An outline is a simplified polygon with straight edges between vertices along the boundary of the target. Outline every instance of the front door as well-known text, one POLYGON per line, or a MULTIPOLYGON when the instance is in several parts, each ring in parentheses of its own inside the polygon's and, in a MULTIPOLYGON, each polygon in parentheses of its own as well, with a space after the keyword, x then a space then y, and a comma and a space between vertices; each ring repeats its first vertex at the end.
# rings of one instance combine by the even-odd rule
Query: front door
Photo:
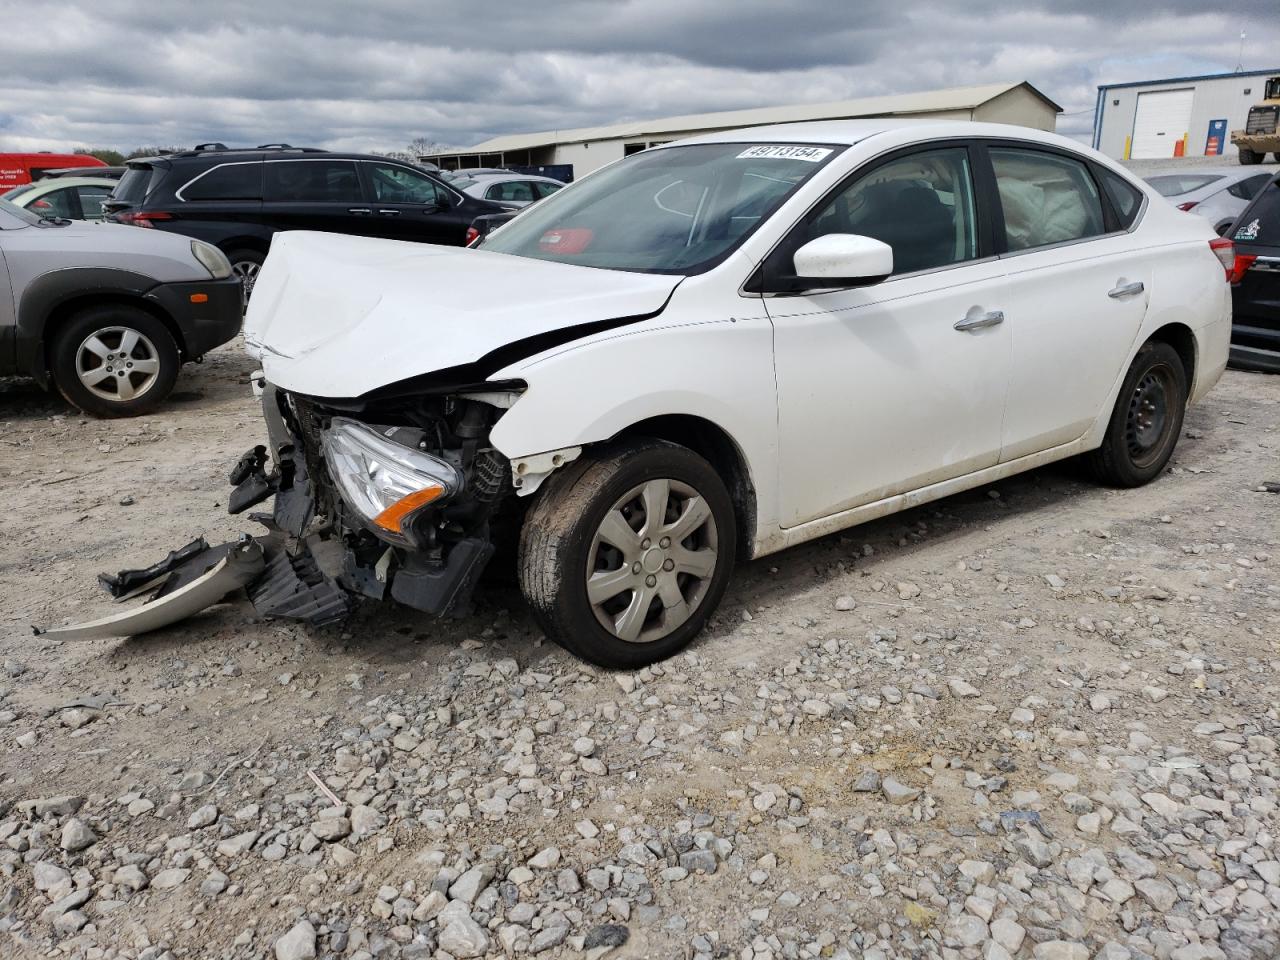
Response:
POLYGON ((765 289, 803 243, 827 233, 861 234, 887 242, 894 251, 894 275, 879 284, 859 288, 767 296, 765 301, 775 329, 775 361, 779 411, 781 518, 786 528, 994 465, 998 460, 1010 356, 1010 331, 1002 316, 1007 289, 1000 262, 990 255, 990 232, 979 215, 970 148, 961 144, 897 154, 862 170, 824 199, 778 248, 765 265, 765 289))
POLYGON ((452 192, 424 174, 398 164, 365 161, 361 165, 364 174, 367 203, 371 210, 377 235, 393 239, 462 246, 471 218, 467 211, 459 209, 458 199, 452 192))
POLYGON ((1085 433, 1104 410, 1106 401, 1123 368, 1145 316, 1157 251, 1135 249, 1126 227, 1137 213, 1141 195, 1122 181, 1108 187, 1114 199, 1108 201, 1090 168, 1077 157, 1032 148, 992 146, 989 151, 1000 207, 996 226, 1005 233, 1002 258, 1009 283, 1006 317, 1012 334, 1013 354, 1001 460, 1008 461, 1075 440, 1085 433))

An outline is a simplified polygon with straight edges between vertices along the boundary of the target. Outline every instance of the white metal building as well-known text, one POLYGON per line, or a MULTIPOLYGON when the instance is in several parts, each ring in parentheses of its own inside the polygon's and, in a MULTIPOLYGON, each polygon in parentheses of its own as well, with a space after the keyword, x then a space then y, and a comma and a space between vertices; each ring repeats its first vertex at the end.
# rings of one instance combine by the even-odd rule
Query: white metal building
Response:
POLYGON ((651 146, 686 137, 750 126, 820 120, 885 117, 924 117, 1012 123, 1052 132, 1061 108, 1028 82, 992 84, 825 103, 772 107, 637 121, 596 127, 499 136, 469 148, 420 157, 447 169, 511 166, 530 167, 572 163, 574 175, 578 178, 608 163, 651 146))
POLYGON ((1234 161, 1238 152, 1230 142, 1230 131, 1244 128, 1249 107, 1263 100, 1266 77, 1280 75, 1280 67, 1272 69, 1106 85, 1099 86, 1094 126, 1093 146, 1115 159, 1158 159, 1182 156, 1206 156, 1221 155, 1234 161))

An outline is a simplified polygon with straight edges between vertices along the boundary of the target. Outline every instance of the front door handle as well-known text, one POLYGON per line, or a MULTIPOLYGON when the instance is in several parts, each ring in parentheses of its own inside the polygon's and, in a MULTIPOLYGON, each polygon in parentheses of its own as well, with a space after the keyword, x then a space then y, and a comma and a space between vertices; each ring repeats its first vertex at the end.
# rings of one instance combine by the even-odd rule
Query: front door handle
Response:
POLYGON ((1145 290, 1144 285, 1140 280, 1135 282, 1121 283, 1114 288, 1108 291, 1108 296, 1114 299, 1120 299, 1142 293, 1145 290))
POLYGON ((954 329, 958 331, 969 331, 997 325, 1004 321, 1004 313, 999 310, 981 312, 975 307, 962 319, 954 324, 954 329))
POLYGON ((354 214, 369 215, 373 213, 371 208, 348 208, 348 212, 354 214))
POLYGON ((379 209, 378 212, 380 215, 391 216, 396 216, 400 215, 401 210, 397 209, 379 209))

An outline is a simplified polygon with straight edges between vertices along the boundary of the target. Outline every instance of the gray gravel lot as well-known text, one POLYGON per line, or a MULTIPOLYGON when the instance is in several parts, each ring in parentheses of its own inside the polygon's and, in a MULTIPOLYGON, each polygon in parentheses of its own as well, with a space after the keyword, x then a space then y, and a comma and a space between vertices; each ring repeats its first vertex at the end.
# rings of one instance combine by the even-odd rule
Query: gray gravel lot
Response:
POLYGON ((426 958, 516 957, 1122 960, 1280 957, 1280 575, 1280 496, 1258 488, 1280 478, 1280 378, 1231 372, 1189 416, 1171 471, 1144 490, 1101 490, 1061 465, 914 510, 745 566, 706 636, 684 655, 639 673, 611 674, 577 662, 541 638, 509 585, 487 585, 473 618, 438 625, 397 607, 365 607, 340 631, 256 621, 245 602, 226 603, 181 626, 140 640, 61 643, 31 637, 28 625, 89 618, 108 608, 94 574, 150 562, 197 534, 226 538, 244 525, 225 515, 227 466, 263 432, 245 381, 251 363, 227 347, 185 374, 172 404, 145 421, 88 421, 20 381, 0 385, 0 664, 0 955, 9 958, 426 958))

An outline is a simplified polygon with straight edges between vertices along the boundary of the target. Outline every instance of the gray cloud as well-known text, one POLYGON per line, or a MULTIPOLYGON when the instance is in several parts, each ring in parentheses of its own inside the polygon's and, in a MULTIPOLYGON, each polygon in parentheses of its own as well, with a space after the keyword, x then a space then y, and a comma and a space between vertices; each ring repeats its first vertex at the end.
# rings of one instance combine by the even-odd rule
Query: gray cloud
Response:
MULTIPOLYGON (((1280 47, 1274 0, 1239 0, 1228 13, 1206 12, 1202 2, 1170 0, 1157 11, 1148 5, 1067 0, 1028 0, 1016 5, 985 0, 956 5, 910 0, 889 4, 834 4, 827 0, 549 0, 543 4, 497 0, 479 6, 433 0, 369 0, 359 5, 333 0, 221 0, 216 5, 115 0, 59 0, 41 5, 39 32, 9 46, 0 62, 0 149, 60 149, 86 144, 127 148, 144 143, 285 141, 351 149, 395 149, 417 135, 463 145, 500 133, 571 127, 664 115, 891 93, 999 80, 1029 80, 1066 108, 1059 130, 1079 135, 1089 130, 1097 83, 1226 70, 1235 66, 1239 29, 1247 29, 1246 67, 1277 66, 1261 59, 1280 47)), ((0 12, 17 4, 0 0, 0 12)))

